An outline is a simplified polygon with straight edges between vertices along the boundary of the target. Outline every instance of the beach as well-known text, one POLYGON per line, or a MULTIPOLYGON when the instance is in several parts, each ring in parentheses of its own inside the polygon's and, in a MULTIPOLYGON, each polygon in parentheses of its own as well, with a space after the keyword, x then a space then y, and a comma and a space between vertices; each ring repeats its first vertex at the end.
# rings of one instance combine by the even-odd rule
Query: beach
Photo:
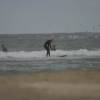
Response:
POLYGON ((100 0, 0 0, 0 59, 0 100, 100 100, 100 0))
POLYGON ((100 100, 100 70, 66 70, 64 71, 57 71, 51 72, 47 71, 39 72, 35 72, 28 74, 10 74, 0 75, 0 99, 3 100, 100 100))

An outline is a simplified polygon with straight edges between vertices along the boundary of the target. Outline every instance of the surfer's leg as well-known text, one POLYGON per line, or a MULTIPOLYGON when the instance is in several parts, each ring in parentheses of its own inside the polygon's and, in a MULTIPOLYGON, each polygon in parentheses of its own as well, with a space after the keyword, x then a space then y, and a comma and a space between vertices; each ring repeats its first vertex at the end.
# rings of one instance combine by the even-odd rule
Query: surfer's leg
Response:
POLYGON ((47 50, 47 56, 50 56, 50 51, 48 47, 47 50))

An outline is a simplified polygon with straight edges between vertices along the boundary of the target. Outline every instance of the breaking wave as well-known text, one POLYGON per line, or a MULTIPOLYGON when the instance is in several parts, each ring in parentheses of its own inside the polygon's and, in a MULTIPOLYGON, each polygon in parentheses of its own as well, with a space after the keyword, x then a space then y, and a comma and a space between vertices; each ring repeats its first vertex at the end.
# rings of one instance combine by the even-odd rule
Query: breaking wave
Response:
MULTIPOLYGON (((51 51, 51 57, 100 57, 100 50, 93 50, 82 49, 78 50, 68 50, 70 51, 65 50, 61 50, 51 51)), ((29 51, 25 52, 27 51, 22 51, 8 52, 7 53, 0 51, 0 59, 5 58, 12 58, 25 59, 40 58, 46 58, 46 54, 45 56, 46 52, 47 51, 42 50, 40 51, 29 51)))

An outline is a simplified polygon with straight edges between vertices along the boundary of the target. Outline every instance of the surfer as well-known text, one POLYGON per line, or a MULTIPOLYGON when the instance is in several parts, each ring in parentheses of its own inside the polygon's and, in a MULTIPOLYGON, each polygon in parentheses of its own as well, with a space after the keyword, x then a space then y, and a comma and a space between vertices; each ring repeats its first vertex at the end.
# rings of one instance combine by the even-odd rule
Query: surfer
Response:
POLYGON ((51 44, 53 40, 47 40, 44 44, 44 48, 45 48, 47 52, 46 55, 49 56, 50 56, 50 54, 51 44))
POLYGON ((3 52, 7 52, 8 50, 3 43, 1 46, 3 52))

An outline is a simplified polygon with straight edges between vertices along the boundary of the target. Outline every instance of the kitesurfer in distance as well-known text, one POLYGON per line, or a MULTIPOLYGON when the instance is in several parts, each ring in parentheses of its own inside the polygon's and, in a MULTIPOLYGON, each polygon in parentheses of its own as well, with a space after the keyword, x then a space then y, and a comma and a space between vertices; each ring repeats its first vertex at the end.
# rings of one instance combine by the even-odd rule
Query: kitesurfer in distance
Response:
POLYGON ((52 40, 48 40, 44 43, 44 47, 46 51, 46 56, 50 56, 50 51, 52 48, 51 44, 53 40, 51 39, 52 40))
POLYGON ((3 43, 1 46, 3 52, 8 52, 8 50, 3 43))

